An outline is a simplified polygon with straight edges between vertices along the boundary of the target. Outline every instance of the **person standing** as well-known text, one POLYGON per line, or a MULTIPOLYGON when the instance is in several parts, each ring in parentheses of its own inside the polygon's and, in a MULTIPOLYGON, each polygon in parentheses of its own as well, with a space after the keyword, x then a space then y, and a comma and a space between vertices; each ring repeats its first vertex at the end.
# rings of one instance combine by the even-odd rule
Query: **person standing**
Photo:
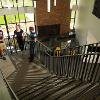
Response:
POLYGON ((34 27, 29 27, 29 31, 30 33, 29 37, 30 41, 30 55, 29 60, 31 63, 34 59, 35 53, 34 55, 35 50, 34 52, 35 48, 37 39, 37 34, 38 33, 34 32, 34 27))
POLYGON ((21 28, 20 25, 16 25, 16 30, 14 32, 14 39, 16 35, 17 42, 20 49, 22 52, 24 49, 24 32, 21 28))
POLYGON ((4 38, 2 28, 1 30, 1 25, 0 27, 0 55, 3 60, 6 60, 6 56, 5 58, 4 54, 6 51, 6 46, 4 42, 4 38))

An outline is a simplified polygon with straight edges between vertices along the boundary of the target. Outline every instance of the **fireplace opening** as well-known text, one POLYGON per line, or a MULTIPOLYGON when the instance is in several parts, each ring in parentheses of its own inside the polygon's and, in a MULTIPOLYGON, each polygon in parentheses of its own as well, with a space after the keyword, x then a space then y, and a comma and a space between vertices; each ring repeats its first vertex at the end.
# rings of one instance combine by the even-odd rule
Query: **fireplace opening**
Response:
POLYGON ((60 33, 60 24, 52 24, 54 25, 50 25, 38 26, 38 37, 41 38, 51 38, 59 35, 60 33))

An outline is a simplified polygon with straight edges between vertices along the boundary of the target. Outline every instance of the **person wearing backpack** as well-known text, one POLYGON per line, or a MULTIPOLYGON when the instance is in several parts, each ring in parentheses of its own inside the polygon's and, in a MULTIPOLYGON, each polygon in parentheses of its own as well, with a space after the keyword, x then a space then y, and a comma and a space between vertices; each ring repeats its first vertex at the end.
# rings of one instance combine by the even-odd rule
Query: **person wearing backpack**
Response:
POLYGON ((34 32, 34 27, 29 27, 29 32, 30 32, 29 36, 30 44, 30 55, 29 60, 31 63, 34 59, 35 54, 34 51, 35 53, 35 49, 37 38, 37 34, 38 33, 34 32))

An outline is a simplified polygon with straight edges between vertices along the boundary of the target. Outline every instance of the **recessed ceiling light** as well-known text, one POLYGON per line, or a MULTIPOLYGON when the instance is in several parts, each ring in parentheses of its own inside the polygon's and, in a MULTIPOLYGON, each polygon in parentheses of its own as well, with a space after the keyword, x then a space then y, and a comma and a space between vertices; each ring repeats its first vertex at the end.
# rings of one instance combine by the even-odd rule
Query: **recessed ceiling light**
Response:
POLYGON ((47 11, 50 12, 50 6, 51 4, 50 0, 47 0, 47 11))
POLYGON ((56 0, 54 0, 54 6, 56 6, 56 0))

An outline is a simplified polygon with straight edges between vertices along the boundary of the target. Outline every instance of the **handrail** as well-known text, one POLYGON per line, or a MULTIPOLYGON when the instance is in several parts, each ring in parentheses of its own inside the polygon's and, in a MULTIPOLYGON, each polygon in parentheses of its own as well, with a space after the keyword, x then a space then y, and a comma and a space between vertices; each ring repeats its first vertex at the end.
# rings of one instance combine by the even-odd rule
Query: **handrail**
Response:
POLYGON ((81 54, 69 55, 58 56, 54 56, 53 54, 53 56, 51 55, 47 52, 45 52, 48 56, 55 57, 59 57, 57 58, 62 57, 67 57, 76 56, 80 56, 93 55, 98 55, 99 54, 100 56, 100 53, 93 53, 81 54))
POLYGON ((6 84, 8 88, 12 94, 15 100, 19 100, 17 96, 16 95, 7 81, 3 74, 2 70, 0 68, 0 71, 4 81, 6 84))
POLYGON ((52 52, 52 50, 44 44, 38 40, 36 41, 39 43, 52 52))
MULTIPOLYGON (((70 48, 66 49, 68 53, 66 55, 62 55, 56 56, 51 54, 53 53, 49 52, 47 51, 49 50, 42 49, 45 50, 41 52, 41 46, 43 44, 40 44, 40 46, 37 46, 38 50, 37 48, 37 57, 41 62, 49 71, 50 73, 54 73, 59 76, 63 75, 64 76, 68 77, 72 77, 76 79, 80 79, 84 81, 95 82, 100 82, 99 79, 100 76, 99 73, 100 66, 99 68, 100 60, 100 53, 99 51, 100 47, 98 50, 98 44, 100 43, 96 43, 96 45, 92 45, 94 47, 89 47, 90 45, 81 47, 81 45, 78 49, 72 48, 77 52, 75 53, 70 53, 71 50, 69 49, 70 48)), ((43 46, 42 46, 43 49, 45 47, 43 46)), ((64 52, 66 52, 65 50, 64 52)))

